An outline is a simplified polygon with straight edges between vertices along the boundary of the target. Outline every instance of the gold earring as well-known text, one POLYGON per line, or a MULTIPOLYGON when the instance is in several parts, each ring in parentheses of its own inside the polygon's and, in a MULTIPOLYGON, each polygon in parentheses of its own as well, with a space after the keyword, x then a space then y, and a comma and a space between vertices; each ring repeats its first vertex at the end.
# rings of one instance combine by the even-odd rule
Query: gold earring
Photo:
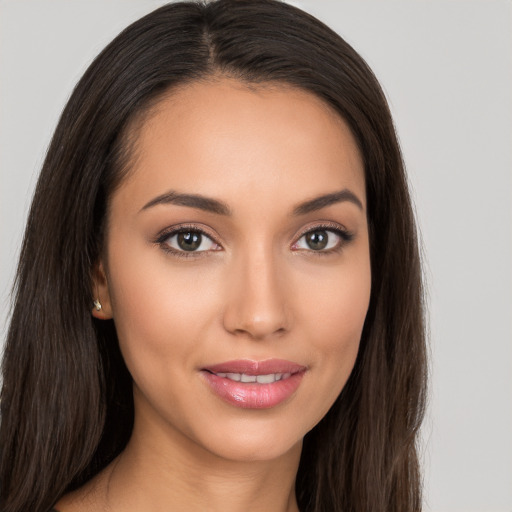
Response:
POLYGON ((94 305, 96 310, 99 311, 102 309, 102 306, 99 300, 100 299, 95 299, 94 301, 94 305))

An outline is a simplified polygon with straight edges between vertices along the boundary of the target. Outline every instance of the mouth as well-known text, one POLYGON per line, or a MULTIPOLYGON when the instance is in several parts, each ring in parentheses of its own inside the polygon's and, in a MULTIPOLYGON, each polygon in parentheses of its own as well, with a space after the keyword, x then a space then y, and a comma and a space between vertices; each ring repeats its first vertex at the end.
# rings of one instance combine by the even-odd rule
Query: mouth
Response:
POLYGON ((289 373, 275 373, 259 375, 249 375, 245 373, 227 373, 219 372, 213 374, 222 378, 226 378, 236 382, 249 383, 268 384, 288 378, 293 374, 289 373))
POLYGON ((255 409, 266 409, 275 407, 290 399, 299 386, 308 367, 290 361, 270 359, 263 361, 242 360, 226 362, 203 368, 202 373, 212 392, 225 402, 236 407, 255 409))

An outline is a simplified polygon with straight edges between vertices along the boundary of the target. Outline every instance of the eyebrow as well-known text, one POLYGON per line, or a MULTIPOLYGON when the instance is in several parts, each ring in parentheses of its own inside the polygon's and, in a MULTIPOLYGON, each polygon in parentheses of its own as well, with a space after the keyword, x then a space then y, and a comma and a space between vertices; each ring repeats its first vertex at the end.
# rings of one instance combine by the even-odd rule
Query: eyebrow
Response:
POLYGON ((178 193, 174 191, 170 191, 153 199, 143 206, 142 211, 161 204, 172 204, 195 208, 220 215, 231 216, 231 211, 228 205, 218 200, 195 194, 190 194, 178 193))
POLYGON ((354 193, 347 189, 344 189, 340 191, 319 196, 315 198, 302 203, 296 206, 293 211, 293 215, 297 216, 304 215, 341 202, 350 202, 356 205, 359 209, 364 210, 363 204, 360 200, 354 193))
MULTIPOLYGON (((169 191, 153 199, 143 206, 141 212, 157 205, 173 204, 181 206, 191 207, 219 215, 231 216, 232 212, 227 204, 219 200, 196 194, 191 194, 179 193, 175 191, 169 191)), ((352 203, 359 207, 359 209, 364 210, 362 203, 354 193, 347 189, 336 192, 322 195, 299 204, 293 210, 293 215, 298 216, 307 214, 338 203, 347 201, 352 203)))

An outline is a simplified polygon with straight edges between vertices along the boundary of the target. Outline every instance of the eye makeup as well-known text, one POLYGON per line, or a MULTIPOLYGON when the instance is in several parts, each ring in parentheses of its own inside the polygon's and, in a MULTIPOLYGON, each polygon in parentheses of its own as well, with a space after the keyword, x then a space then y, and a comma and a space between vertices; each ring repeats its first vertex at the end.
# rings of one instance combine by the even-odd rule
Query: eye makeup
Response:
POLYGON ((317 224, 307 226, 299 235, 296 242, 292 244, 291 248, 296 251, 305 251, 320 256, 324 256, 339 252, 349 243, 354 239, 355 234, 349 231, 338 223, 328 222, 322 222, 317 224), (300 244, 303 238, 306 246, 300 244))
POLYGON ((165 229, 159 233, 154 241, 163 251, 179 258, 192 258, 203 257, 213 252, 222 251, 221 245, 217 242, 212 234, 200 226, 193 224, 181 224, 179 225, 170 227, 165 229))
MULTIPOLYGON (((204 257, 214 252, 223 251, 222 246, 211 232, 203 227, 196 224, 180 224, 165 229, 156 236, 154 243, 167 253, 180 258, 193 258, 204 257)), ((293 252, 306 252, 320 256, 324 256, 339 252, 354 239, 355 235, 337 223, 331 222, 323 222, 307 226, 302 230, 290 247, 293 252)))

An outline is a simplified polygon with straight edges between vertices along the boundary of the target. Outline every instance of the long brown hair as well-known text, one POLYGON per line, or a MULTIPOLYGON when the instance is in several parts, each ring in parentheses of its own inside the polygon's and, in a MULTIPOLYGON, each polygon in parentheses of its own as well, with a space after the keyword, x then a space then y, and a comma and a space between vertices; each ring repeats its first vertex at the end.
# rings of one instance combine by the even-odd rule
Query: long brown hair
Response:
POLYGON ((219 73, 248 83, 283 82, 310 92, 329 103, 350 126, 363 156, 366 178, 372 278, 371 297, 356 364, 346 386, 327 415, 306 435, 295 487, 302 512, 412 512, 421 510, 421 485, 416 443, 425 403, 426 363, 421 273, 415 227, 404 167, 391 116, 382 90, 367 64, 343 39, 318 20, 296 8, 274 0, 222 0, 205 3, 173 3, 160 8, 129 26, 96 58, 77 85, 59 121, 38 182, 27 225, 14 290, 14 306, 3 361, 0 439, 0 511, 5 512, 45 512, 65 493, 82 485, 122 452, 130 436, 133 422, 131 379, 120 354, 113 321, 99 322, 91 317, 91 268, 99 258, 109 197, 122 178, 130 155, 130 127, 169 89, 219 73))

